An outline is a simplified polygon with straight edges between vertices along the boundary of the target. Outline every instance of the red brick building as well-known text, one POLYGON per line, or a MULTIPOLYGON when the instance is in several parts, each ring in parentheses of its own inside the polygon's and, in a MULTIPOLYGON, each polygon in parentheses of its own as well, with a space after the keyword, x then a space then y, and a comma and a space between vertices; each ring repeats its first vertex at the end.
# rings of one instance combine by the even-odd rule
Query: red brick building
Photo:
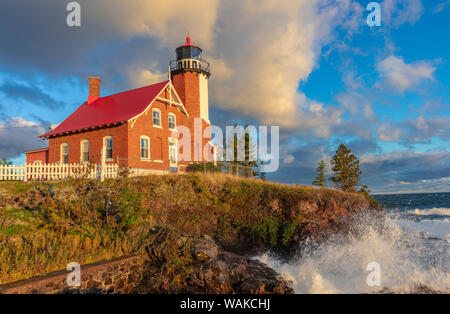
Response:
POLYGON ((194 143, 194 124, 197 128, 196 132, 204 133, 204 129, 210 126, 208 107, 208 81, 210 74, 210 65, 201 58, 201 49, 191 43, 188 35, 186 43, 175 50, 177 58, 170 62, 170 80, 104 97, 100 97, 100 78, 89 78, 89 97, 82 105, 54 129, 40 136, 40 138, 48 138, 49 148, 26 152, 27 164, 39 160, 43 163, 101 163, 103 158, 106 163, 118 163, 120 167, 129 168, 140 174, 149 173, 166 173, 170 171, 184 171, 190 162, 204 160, 200 154, 206 146, 210 157, 213 151, 208 131, 201 140, 194 143), (184 153, 178 142, 183 140, 183 134, 176 132, 183 125, 191 130, 190 142, 191 158, 180 161, 178 155, 184 153))

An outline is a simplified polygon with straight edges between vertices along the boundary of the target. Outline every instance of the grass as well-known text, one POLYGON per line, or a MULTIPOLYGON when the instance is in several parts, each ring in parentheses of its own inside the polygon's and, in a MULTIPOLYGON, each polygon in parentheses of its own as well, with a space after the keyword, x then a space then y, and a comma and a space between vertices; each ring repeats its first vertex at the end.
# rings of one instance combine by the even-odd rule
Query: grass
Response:
MULTIPOLYGON (((0 183, 0 197, 15 198, 23 202, 0 200, 0 283, 10 282, 65 268, 70 261, 84 264, 142 252, 152 228, 156 226, 167 226, 186 235, 209 234, 226 248, 240 248, 245 250, 262 246, 288 246, 292 241, 293 236, 304 222, 313 221, 326 224, 328 218, 321 217, 322 210, 334 202, 348 208, 369 204, 362 193, 343 193, 333 190, 276 184, 254 179, 244 179, 218 174, 194 174, 182 175, 173 175, 111 180, 101 182, 82 179, 53 183, 0 183)), ((173 267, 178 269, 182 262, 175 259, 173 267)))

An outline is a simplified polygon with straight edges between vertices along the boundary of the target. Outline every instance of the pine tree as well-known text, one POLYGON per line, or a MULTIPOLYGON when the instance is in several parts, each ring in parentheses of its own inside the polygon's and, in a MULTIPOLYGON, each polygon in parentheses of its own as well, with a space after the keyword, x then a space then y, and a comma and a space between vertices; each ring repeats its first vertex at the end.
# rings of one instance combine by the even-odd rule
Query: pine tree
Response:
MULTIPOLYGON (((235 133, 226 140, 224 142, 224 158, 226 155, 226 150, 230 151, 233 155, 233 159, 232 163, 236 166, 238 165, 247 167, 245 171, 249 171, 248 176, 256 176, 259 174, 257 170, 258 162, 255 160, 257 155, 257 148, 254 140, 250 134, 248 124, 246 124, 244 128, 244 133, 239 135, 235 133)), ((234 127, 235 128, 238 126, 235 122, 234 127)))
POLYGON ((324 187, 326 186, 324 173, 325 165, 324 160, 320 161, 316 170, 318 174, 314 181, 312 183, 317 186, 324 187))
POLYGON ((360 177, 362 173, 359 167, 359 161, 356 156, 352 154, 350 149, 349 149, 342 143, 337 150, 331 160, 332 168, 334 174, 329 180, 334 183, 335 187, 340 189, 343 191, 349 191, 354 192, 359 185, 360 177))

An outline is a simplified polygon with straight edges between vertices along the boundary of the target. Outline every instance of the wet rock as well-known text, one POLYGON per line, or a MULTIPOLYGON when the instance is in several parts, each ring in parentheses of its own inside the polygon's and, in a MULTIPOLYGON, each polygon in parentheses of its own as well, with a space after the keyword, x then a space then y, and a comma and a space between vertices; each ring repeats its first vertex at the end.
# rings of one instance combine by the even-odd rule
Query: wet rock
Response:
POLYGON ((139 292, 146 293, 234 293, 285 294, 294 293, 290 283, 281 278, 278 274, 264 263, 222 250, 212 239, 206 236, 200 237, 180 237, 175 231, 159 228, 150 235, 151 243, 146 249, 150 260, 139 292))

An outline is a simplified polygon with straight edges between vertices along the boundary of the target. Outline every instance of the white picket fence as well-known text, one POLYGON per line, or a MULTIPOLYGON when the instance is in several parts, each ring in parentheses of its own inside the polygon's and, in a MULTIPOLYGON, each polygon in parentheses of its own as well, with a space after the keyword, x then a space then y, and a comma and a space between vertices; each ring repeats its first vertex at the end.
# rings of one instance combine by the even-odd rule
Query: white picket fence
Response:
POLYGON ((103 181, 105 179, 116 178, 118 173, 119 168, 117 164, 55 164, 27 164, 23 165, 0 165, 0 181, 20 181, 59 180, 63 180, 71 178, 78 178, 83 177, 91 179, 99 179, 103 181))

